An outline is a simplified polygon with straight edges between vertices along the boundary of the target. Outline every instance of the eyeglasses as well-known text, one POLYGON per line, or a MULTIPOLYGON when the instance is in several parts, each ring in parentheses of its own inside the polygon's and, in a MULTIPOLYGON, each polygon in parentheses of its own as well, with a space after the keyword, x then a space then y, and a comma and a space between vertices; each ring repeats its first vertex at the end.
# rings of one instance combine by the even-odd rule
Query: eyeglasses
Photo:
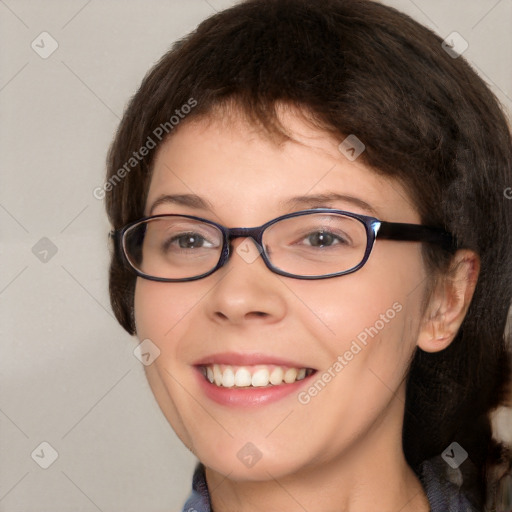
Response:
POLYGON ((251 237, 256 245, 266 266, 276 274, 299 279, 323 279, 352 273, 363 267, 368 260, 376 239, 422 242, 437 244, 451 252, 456 251, 456 239, 444 229, 421 225, 380 221, 373 217, 326 208, 299 211, 278 217, 258 227, 248 228, 227 228, 213 221, 194 216, 173 214, 157 215, 141 219, 111 233, 120 245, 121 252, 129 266, 137 276, 154 281, 173 282, 191 281, 209 276, 227 263, 232 252, 231 241, 236 238, 251 237))

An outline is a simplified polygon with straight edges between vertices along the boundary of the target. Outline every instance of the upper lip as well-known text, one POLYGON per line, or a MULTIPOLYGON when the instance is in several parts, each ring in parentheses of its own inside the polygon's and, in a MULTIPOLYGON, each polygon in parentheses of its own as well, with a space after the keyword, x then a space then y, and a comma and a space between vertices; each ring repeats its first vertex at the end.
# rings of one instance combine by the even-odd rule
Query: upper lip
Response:
POLYGON ((210 355, 202 358, 194 363, 194 366, 206 366, 214 364, 223 364, 236 366, 264 365, 264 364, 296 368, 311 368, 311 367, 296 361, 260 353, 237 353, 231 352, 229 353, 219 353, 210 355))

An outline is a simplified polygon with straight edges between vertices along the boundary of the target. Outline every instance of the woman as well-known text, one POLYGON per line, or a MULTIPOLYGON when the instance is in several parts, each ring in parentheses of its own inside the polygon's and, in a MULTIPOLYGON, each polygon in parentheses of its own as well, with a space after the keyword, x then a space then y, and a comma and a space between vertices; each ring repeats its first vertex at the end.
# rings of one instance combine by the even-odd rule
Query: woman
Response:
POLYGON ((157 402, 180 439, 199 459, 186 511, 318 510, 465 511, 492 507, 505 482, 488 481, 491 468, 507 456, 492 440, 489 413, 502 402, 510 372, 504 330, 511 299, 512 204, 504 192, 512 181, 512 153, 508 125, 492 94, 464 60, 448 50, 439 37, 396 10, 367 0, 251 0, 213 16, 173 47, 147 76, 126 111, 109 154, 107 210, 113 229, 114 247, 110 272, 111 303, 120 324, 158 357, 144 368, 157 402))

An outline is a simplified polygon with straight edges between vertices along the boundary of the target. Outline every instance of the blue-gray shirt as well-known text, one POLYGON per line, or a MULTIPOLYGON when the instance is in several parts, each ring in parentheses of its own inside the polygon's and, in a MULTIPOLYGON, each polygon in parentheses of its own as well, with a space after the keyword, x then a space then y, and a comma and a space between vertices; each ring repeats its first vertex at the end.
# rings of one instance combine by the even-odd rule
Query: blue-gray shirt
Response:
MULTIPOLYGON (((431 512, 479 512, 475 505, 475 497, 463 490, 463 484, 466 472, 461 471, 461 468, 455 469, 450 468, 442 458, 438 456, 423 462, 419 471, 418 476, 423 486, 431 508, 431 512)), ((198 463, 193 476, 192 491, 181 512, 211 512, 211 504, 203 465, 198 463)))

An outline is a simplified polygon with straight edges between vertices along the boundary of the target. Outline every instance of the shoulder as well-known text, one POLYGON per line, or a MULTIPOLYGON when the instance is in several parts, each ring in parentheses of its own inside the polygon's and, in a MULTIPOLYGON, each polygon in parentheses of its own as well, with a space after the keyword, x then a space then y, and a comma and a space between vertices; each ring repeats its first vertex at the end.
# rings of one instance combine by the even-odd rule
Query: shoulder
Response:
POLYGON ((472 462, 468 459, 461 465, 457 467, 452 467, 439 455, 423 462, 419 468, 418 475, 423 486, 431 507, 431 512, 479 512, 478 501, 478 486, 476 474, 476 469, 472 462))
POLYGON ((204 464, 198 463, 196 466, 193 477, 192 486, 192 491, 185 504, 181 512, 211 512, 211 505, 210 498, 206 481, 204 464))

